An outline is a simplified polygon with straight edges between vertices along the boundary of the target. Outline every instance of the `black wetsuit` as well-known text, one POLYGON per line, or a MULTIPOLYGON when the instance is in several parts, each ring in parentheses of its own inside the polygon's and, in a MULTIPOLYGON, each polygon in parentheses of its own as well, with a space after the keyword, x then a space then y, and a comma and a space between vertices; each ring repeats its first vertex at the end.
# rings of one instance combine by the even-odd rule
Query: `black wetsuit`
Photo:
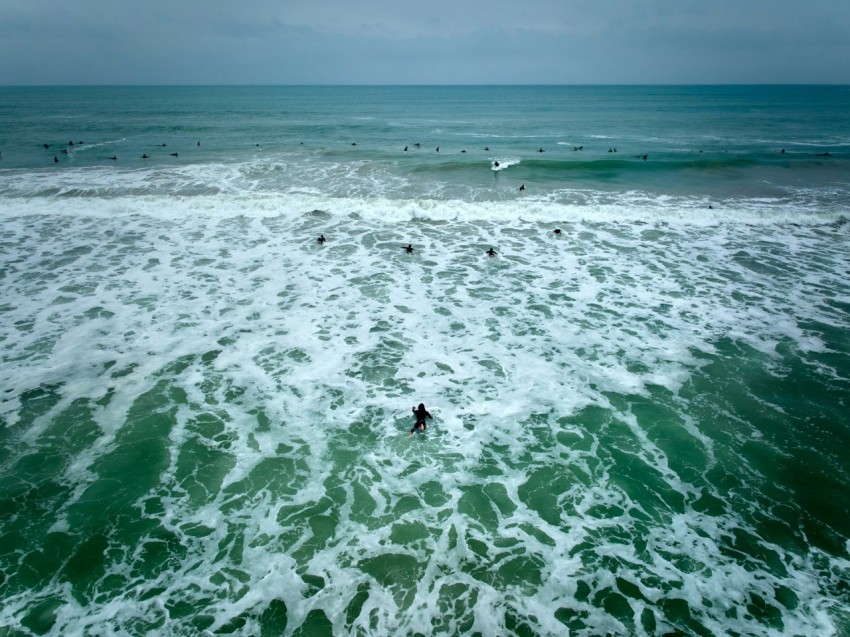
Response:
POLYGON ((420 404, 418 408, 413 408, 412 411, 416 417, 416 421, 409 433, 414 433, 416 430, 421 428, 422 432, 426 427, 426 418, 433 419, 430 413, 425 409, 424 404, 420 404))

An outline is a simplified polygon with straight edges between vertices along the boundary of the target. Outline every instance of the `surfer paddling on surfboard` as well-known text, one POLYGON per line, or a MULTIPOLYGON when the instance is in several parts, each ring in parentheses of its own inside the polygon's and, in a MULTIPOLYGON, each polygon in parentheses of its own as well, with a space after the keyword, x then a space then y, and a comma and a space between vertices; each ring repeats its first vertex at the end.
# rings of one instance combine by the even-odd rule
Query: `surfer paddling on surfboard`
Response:
POLYGON ((426 428, 426 419, 433 419, 430 413, 426 409, 423 403, 420 403, 418 407, 411 408, 416 418, 416 422, 410 431, 408 435, 411 436, 418 430, 424 432, 426 428))

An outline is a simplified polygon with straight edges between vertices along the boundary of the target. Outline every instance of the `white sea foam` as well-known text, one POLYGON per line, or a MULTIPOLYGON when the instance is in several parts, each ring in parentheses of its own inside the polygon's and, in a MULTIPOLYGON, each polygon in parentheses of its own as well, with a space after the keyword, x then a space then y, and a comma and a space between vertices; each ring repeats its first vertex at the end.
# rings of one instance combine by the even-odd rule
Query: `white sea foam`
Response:
MULTIPOLYGON (((100 435, 61 469, 73 492, 57 511, 53 532, 74 533, 69 518, 101 480, 96 467, 140 427, 130 413, 154 404, 168 423, 166 466, 136 507, 173 535, 182 552, 152 580, 134 577, 153 535, 123 549, 103 577, 127 582, 122 595, 80 602, 59 579, 40 594, 60 600, 55 630, 68 634, 161 622, 176 599, 211 616, 206 631, 215 632, 240 617, 244 634, 259 634, 259 617, 276 600, 284 601, 290 635, 316 610, 322 610, 337 634, 396 634, 432 628, 433 634, 506 633, 523 621, 538 635, 563 635, 565 618, 578 618, 589 634, 641 632, 641 612, 654 613, 659 632, 676 628, 656 608, 673 594, 708 631, 770 634, 751 613, 727 613, 759 596, 798 635, 835 632, 811 560, 831 558, 813 553, 801 557, 767 542, 758 545, 780 556, 781 573, 752 557, 743 564, 728 554, 729 538, 740 532, 760 542, 736 495, 707 487, 720 510, 705 514, 693 505, 701 496, 669 450, 667 436, 689 439, 697 477, 716 467, 718 438, 685 409, 670 418, 668 434, 647 425, 623 398, 675 402, 725 338, 774 359, 781 343, 804 355, 826 349, 807 323, 841 324, 841 314, 820 304, 820 289, 836 290, 846 300, 847 226, 785 225, 775 213, 720 211, 698 221, 664 200, 650 223, 623 205, 574 208, 532 198, 505 202, 409 201, 365 197, 323 198, 297 193, 247 194, 225 182, 220 190, 238 195, 6 198, 3 208, 4 319, 1 414, 8 428, 20 421, 26 391, 55 386, 56 404, 20 434, 21 448, 37 449, 58 417, 78 400, 103 404, 93 412, 100 435), (407 439, 411 405, 423 400, 436 416, 427 435, 407 439), (656 485, 639 497, 622 461, 656 485), (571 420, 590 407, 607 414, 600 423, 571 420), (774 600, 779 588, 793 591, 800 603, 783 605, 774 600), (606 598, 631 608, 626 614, 605 612, 606 598), (359 589, 363 591, 360 611, 346 611, 359 589)), ((14 626, 33 599, 24 594, 7 598, 0 624, 14 626)), ((132 171, 127 181, 161 178, 152 172, 132 171)), ((192 630, 188 620, 175 617, 175 633, 192 630)), ((73 180, 62 177, 50 187, 70 188, 73 180)))

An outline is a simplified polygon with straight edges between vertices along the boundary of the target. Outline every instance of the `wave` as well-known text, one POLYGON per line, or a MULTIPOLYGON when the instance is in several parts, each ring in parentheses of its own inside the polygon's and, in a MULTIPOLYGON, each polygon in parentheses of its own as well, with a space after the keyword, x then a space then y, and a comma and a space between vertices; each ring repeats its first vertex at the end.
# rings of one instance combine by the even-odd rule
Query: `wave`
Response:
POLYGON ((260 198, 263 210, 271 206, 284 211, 321 209, 369 215, 371 209, 392 220, 398 210, 408 211, 400 216, 408 219, 437 213, 437 218, 533 217, 542 219, 573 218, 661 218, 743 220, 834 219, 850 215, 850 187, 830 162, 812 163, 794 170, 785 166, 765 167, 748 158, 669 160, 656 161, 631 158, 593 159, 499 158, 500 166, 494 171, 493 158, 482 160, 473 158, 429 159, 425 161, 328 161, 322 157, 263 156, 247 161, 137 167, 104 166, 54 169, 0 169, 0 196, 5 210, 65 206, 69 200, 104 201, 106 206, 134 205, 133 200, 185 199, 198 199, 198 205, 207 206, 207 197, 221 197, 221 207, 251 207, 260 198))

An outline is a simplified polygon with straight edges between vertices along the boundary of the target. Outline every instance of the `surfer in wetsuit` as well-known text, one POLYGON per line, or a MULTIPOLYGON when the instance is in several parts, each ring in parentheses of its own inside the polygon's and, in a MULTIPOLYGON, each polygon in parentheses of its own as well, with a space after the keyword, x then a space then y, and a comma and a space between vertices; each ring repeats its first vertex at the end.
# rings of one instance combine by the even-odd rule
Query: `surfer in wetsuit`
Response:
POLYGON ((430 413, 425 409, 424 403, 420 403, 418 407, 411 408, 416 418, 416 422, 409 432, 409 437, 413 435, 417 429, 424 432, 426 428, 426 419, 433 419, 430 413))

